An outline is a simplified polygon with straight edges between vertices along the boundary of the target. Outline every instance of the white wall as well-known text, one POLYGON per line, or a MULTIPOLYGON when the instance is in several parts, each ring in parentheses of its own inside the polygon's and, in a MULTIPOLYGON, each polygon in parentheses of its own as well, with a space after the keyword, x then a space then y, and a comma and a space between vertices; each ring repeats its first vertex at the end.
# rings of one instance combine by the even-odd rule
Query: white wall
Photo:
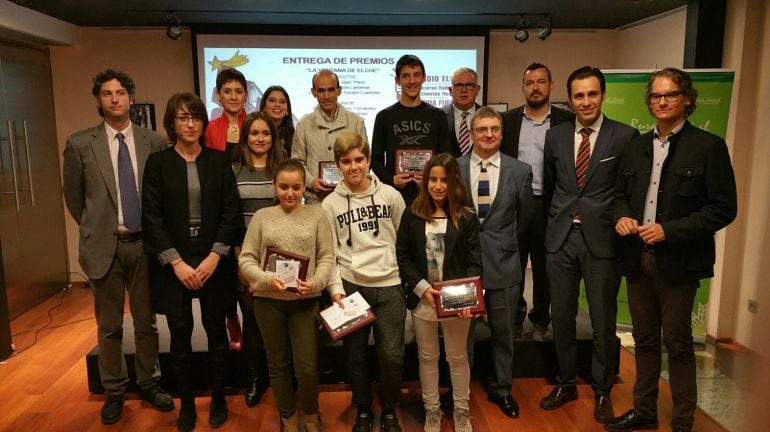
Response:
POLYGON ((658 69, 666 67, 682 67, 684 55, 684 44, 686 25, 686 5, 675 10, 650 19, 635 25, 631 25, 621 29, 617 33, 615 51, 616 62, 620 68, 639 69, 658 69))

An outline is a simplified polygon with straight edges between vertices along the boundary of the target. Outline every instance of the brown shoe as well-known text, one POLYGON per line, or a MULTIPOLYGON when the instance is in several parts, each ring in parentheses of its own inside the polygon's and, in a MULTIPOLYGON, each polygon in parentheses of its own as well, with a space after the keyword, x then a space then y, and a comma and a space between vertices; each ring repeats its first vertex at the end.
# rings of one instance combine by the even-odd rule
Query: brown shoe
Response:
POLYGON ((612 402, 611 398, 609 394, 596 394, 595 397, 595 403, 594 416, 596 420, 600 423, 604 424, 608 420, 614 417, 612 402))
POLYGON ((578 397, 577 389, 575 385, 566 386, 556 385, 549 394, 540 401, 540 408, 546 410, 551 410, 559 408, 569 401, 576 400, 578 397))

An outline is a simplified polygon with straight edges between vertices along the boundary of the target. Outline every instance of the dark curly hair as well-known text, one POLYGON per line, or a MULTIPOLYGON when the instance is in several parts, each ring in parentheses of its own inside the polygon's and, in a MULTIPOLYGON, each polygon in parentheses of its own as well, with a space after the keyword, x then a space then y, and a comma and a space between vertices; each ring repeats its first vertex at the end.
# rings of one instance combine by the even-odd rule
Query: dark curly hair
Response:
MULTIPOLYGON (((130 76, 123 72, 108 69, 97 74, 92 81, 93 82, 92 93, 94 97, 98 98, 101 90, 102 84, 112 80, 118 80, 120 83, 126 90, 131 98, 133 98, 135 94, 135 85, 130 76)), ((97 106, 98 114, 103 117, 104 115, 102 108, 97 106)))

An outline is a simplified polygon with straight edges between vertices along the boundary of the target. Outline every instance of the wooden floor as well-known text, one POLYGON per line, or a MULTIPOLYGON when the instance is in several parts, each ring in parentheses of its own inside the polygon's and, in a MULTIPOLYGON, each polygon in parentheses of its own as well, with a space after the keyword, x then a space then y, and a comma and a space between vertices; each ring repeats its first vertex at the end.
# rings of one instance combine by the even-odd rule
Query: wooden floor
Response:
MULTIPOLYGON (((128 395, 121 422, 111 426, 101 425, 99 412, 105 396, 89 394, 87 389, 85 355, 96 343, 96 328, 89 289, 76 287, 50 299, 12 322, 13 339, 18 353, 0 365, 0 431, 174 431, 178 411, 163 413, 155 411, 135 394, 128 395), (48 323, 48 328, 35 332, 48 323)), ((581 381, 579 388, 579 399, 556 411, 543 411, 538 407, 539 399, 549 392, 551 386, 546 379, 516 379, 513 384, 513 395, 521 406, 522 416, 515 421, 504 416, 490 403, 478 382, 473 382, 471 392, 471 416, 475 432, 493 432, 514 430, 520 432, 596 432, 604 430, 592 417, 593 397, 590 385, 581 381)), ((279 431, 278 417, 272 392, 268 391, 260 404, 253 408, 246 407, 242 394, 228 396, 229 420, 219 431, 279 431)), ((320 400, 323 423, 327 432, 349 431, 356 411, 350 407, 351 392, 330 386, 322 388, 320 400)), ((404 432, 422 431, 422 410, 418 383, 405 384, 399 413, 404 432)), ((634 374, 633 357, 623 349, 621 355, 621 373, 613 392, 616 415, 630 408, 634 374)), ((660 422, 662 431, 669 431, 668 423, 671 415, 670 393, 665 382, 661 382, 660 422)), ((209 430, 208 420, 209 398, 203 395, 196 399, 199 417, 197 430, 209 430)), ((696 415, 696 432, 723 432, 727 431, 699 411, 696 415)), ((445 417, 442 431, 453 431, 451 417, 445 417)))

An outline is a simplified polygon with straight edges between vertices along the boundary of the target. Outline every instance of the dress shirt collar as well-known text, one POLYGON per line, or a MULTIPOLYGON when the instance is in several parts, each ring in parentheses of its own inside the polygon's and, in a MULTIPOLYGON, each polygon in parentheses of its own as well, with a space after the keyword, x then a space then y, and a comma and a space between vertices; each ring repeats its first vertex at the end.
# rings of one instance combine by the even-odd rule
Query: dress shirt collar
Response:
POLYGON ((123 134, 125 139, 127 143, 133 141, 133 136, 132 123, 129 122, 129 126, 122 131, 118 131, 113 128, 106 122, 104 122, 105 127, 107 134, 108 142, 113 142, 116 138, 116 136, 119 132, 123 134))
MULTIPOLYGON (((531 122, 535 122, 535 120, 530 117, 530 116, 527 109, 527 105, 526 104, 524 105, 523 116, 531 122)), ((543 122, 550 119, 552 114, 552 106, 549 102, 549 106, 548 111, 545 117, 542 121, 543 122)))
POLYGON ((457 107, 457 106, 453 104, 454 116, 455 119, 460 119, 461 117, 463 112, 468 112, 469 114, 466 121, 470 121, 476 110, 476 107, 475 103, 470 108, 466 110, 462 110, 457 107))
MULTIPOLYGON (((587 127, 592 129, 593 133, 596 133, 596 137, 603 123, 604 117, 602 112, 594 123, 587 127)), ((581 131, 587 126, 583 126, 579 121, 575 120, 575 134, 579 136, 581 131)))
MULTIPOLYGON (((488 164, 499 168, 501 159, 500 152, 498 151, 489 158, 485 160, 488 164)), ((471 164, 471 167, 477 167, 484 160, 479 157, 475 152, 471 152, 470 160, 471 164)))
POLYGON ((670 137, 677 134, 683 128, 686 121, 686 119, 681 121, 677 126, 673 128, 669 134, 665 137, 661 137, 658 131, 658 129, 657 124, 654 130, 654 139, 659 140, 664 142, 668 141, 670 137))

